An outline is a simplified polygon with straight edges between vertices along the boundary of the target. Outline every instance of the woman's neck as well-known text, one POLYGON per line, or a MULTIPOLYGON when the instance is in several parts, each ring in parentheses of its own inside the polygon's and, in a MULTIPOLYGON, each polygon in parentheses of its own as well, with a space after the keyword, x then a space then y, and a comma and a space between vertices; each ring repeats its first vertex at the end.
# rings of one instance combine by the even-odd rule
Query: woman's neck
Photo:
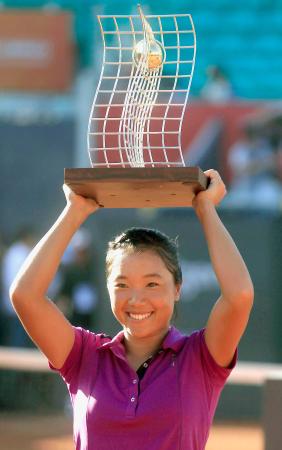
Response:
POLYGON ((131 358, 132 360, 141 361, 141 363, 157 352, 161 345, 165 337, 168 332, 168 328, 167 330, 162 330, 162 332, 157 335, 141 338, 130 335, 128 335, 125 330, 124 337, 124 344, 127 357, 131 358))

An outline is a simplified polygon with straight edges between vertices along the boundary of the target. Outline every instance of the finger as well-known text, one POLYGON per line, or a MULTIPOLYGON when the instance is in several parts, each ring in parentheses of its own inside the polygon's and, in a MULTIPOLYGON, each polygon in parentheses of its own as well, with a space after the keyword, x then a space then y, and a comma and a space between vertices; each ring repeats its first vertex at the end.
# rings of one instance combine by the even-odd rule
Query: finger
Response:
POLYGON ((213 184, 216 182, 219 183, 223 183, 223 181, 220 175, 216 170, 211 169, 204 172, 204 173, 209 176, 210 179, 213 184))
POLYGON ((70 187, 66 184, 63 184, 62 188, 63 190, 66 195, 71 192, 71 191, 70 187))
POLYGON ((208 187, 213 187, 214 185, 218 183, 218 179, 217 178, 213 173, 209 173, 208 178, 208 186, 206 187, 210 188, 208 187))
POLYGON ((95 199, 91 199, 93 206, 98 207, 96 208, 100 208, 104 206, 100 204, 99 204, 97 200, 95 199))
POLYGON ((71 188, 68 184, 64 183, 62 187, 63 187, 64 190, 71 191, 71 188))
POLYGON ((209 175, 214 172, 214 169, 209 169, 203 172, 207 175, 209 175))
POLYGON ((219 172, 213 169, 210 169, 203 172, 208 176, 212 178, 221 178, 219 172))
POLYGON ((210 170, 207 170, 204 172, 206 176, 210 179, 210 184, 212 181, 213 183, 216 178, 216 172, 212 169, 208 169, 210 170))

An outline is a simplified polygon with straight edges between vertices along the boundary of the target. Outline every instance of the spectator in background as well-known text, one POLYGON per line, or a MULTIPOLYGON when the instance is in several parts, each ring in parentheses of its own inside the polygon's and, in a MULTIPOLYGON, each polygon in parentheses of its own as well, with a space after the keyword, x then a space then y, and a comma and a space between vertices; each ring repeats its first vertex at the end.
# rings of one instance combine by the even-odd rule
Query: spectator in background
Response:
POLYGON ((31 342, 28 336, 25 332, 11 304, 9 294, 9 289, 13 280, 33 246, 34 242, 34 237, 33 230, 27 226, 19 230, 11 246, 7 248, 3 255, 1 273, 1 284, 2 290, 1 303, 0 307, 3 320, 3 344, 7 346, 20 347, 30 346, 31 342))
POLYGON ((207 80, 204 86, 201 91, 200 96, 202 99, 207 101, 211 103, 225 103, 229 101, 229 100, 233 98, 233 90, 231 84, 224 73, 220 67, 212 65, 207 67, 206 71, 207 75, 207 80))
POLYGON ((241 207, 271 209, 274 210, 281 208, 282 204, 282 187, 279 179, 281 167, 281 151, 273 149, 267 139, 259 133, 250 127, 246 127, 244 131, 244 137, 233 145, 228 154, 228 165, 232 175, 232 182, 228 200, 228 205, 241 207))
POLYGON ((92 328, 95 317, 95 310, 97 306, 97 290, 95 286, 94 272, 95 266, 91 250, 91 234, 85 229, 81 228, 74 236, 67 251, 68 259, 63 259, 62 276, 62 284, 60 292, 58 305, 69 318, 73 325, 82 327, 88 329, 92 328))

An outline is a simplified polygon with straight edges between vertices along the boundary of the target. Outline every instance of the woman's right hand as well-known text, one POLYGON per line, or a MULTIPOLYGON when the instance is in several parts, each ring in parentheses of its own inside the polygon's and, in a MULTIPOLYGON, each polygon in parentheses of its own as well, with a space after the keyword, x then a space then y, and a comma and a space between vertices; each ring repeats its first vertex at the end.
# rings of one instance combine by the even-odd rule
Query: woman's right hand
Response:
POLYGON ((86 214, 87 216, 93 213, 100 208, 99 204, 93 199, 84 197, 73 192, 69 186, 65 184, 63 185, 63 189, 66 199, 68 207, 69 206, 75 208, 79 211, 86 214))

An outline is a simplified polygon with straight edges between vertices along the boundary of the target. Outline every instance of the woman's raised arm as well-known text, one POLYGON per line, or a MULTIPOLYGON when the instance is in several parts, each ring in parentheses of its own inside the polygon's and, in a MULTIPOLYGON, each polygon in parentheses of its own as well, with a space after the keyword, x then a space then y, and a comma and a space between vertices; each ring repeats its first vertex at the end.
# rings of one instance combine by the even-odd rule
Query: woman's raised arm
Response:
POLYGON ((210 177, 211 181, 207 190, 199 193, 194 199, 193 204, 196 213, 203 228, 207 243, 210 257, 221 291, 221 295, 215 304, 211 312, 206 326, 205 335, 206 342, 210 352, 219 365, 224 366, 228 366, 231 361, 240 339, 246 327, 253 304, 254 291, 252 282, 247 268, 240 253, 233 240, 218 216, 215 206, 218 205, 225 195, 226 191, 225 186, 219 174, 213 170, 209 170, 204 173, 210 177))
POLYGON ((94 200, 85 198, 75 194, 65 184, 63 187, 67 202, 66 206, 52 227, 38 243, 31 252, 14 280, 10 289, 10 297, 15 310, 24 327, 31 338, 56 368, 60 368, 63 364, 71 349, 74 341, 74 334, 73 327, 51 300, 45 295, 56 273, 65 250, 74 234, 91 213, 96 211, 99 207, 94 200))

